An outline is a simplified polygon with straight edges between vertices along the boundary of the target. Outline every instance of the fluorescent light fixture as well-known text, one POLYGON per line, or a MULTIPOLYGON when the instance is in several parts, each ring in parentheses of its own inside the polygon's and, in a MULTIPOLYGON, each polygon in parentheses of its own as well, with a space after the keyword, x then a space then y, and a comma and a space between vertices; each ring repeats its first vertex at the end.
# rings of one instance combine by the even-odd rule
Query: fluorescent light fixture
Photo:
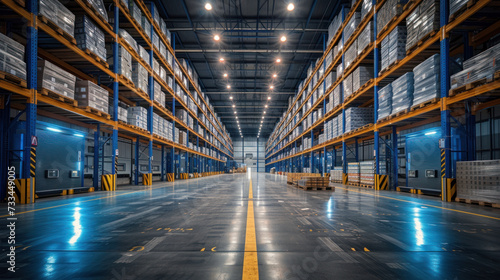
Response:
POLYGON ((47 129, 54 132, 59 132, 59 133, 63 131, 55 128, 49 127, 47 129))
POLYGON ((212 5, 210 3, 206 3, 205 5, 205 9, 209 11, 212 10, 212 5))
POLYGON ((289 11, 293 11, 295 7, 293 3, 289 3, 287 7, 288 12, 289 11))
POLYGON ((434 131, 432 132, 425 133, 426 137, 428 135, 432 135, 438 133, 434 131))
POLYGON ((73 134, 73 136, 80 137, 82 137, 83 139, 84 135, 82 134, 75 133, 77 134, 73 134))
POLYGON ((234 111, 234 114, 237 114, 237 111, 234 111))

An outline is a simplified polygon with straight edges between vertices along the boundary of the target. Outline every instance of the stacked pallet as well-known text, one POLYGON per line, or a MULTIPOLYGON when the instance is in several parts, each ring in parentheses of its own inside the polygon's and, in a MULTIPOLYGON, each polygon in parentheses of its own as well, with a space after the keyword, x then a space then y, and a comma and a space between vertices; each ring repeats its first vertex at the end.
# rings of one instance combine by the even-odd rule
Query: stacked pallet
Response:
POLYGON ((26 80, 26 64, 24 61, 25 51, 25 47, 21 44, 8 37, 1 33, 0 34, 0 71, 2 71, 15 76, 24 80, 26 80))
POLYGON ((305 190, 325 190, 330 187, 329 186, 329 178, 327 177, 313 176, 309 176, 305 177, 302 177, 302 179, 298 180, 298 187, 305 190))
POLYGON ((360 185, 365 186, 373 186, 374 184, 374 162, 372 161, 364 161, 359 163, 360 171, 360 185))
POLYGON ((331 182, 339 183, 342 182, 342 177, 343 171, 341 166, 339 167, 334 167, 334 169, 330 171, 330 178, 331 182))
POLYGON ((351 184, 355 185, 359 185, 360 181, 360 167, 359 162, 350 162, 352 163, 348 163, 348 183, 351 184))
POLYGON ((500 160, 486 160, 484 161, 475 161, 457 162, 457 196, 458 200, 469 203, 488 204, 493 204, 490 206, 500 207, 500 160))

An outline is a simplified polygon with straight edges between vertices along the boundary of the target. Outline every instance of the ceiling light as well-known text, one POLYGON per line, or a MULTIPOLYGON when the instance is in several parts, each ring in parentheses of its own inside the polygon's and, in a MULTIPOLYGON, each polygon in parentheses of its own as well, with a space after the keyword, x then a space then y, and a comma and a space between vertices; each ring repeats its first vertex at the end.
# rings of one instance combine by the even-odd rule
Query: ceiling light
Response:
POLYGON ((262 112, 265 114, 266 114, 266 111, 262 112))
POLYGON ((264 116, 261 118, 264 119, 264 116))
POLYGON ((210 3, 206 3, 205 5, 205 9, 209 11, 212 10, 212 5, 210 3))
POLYGON ((237 111, 234 111, 234 114, 237 114, 237 111))
POLYGON ((277 76, 277 74, 273 74, 273 78, 276 78, 277 76))
POLYGON ((223 74, 224 77, 228 77, 228 74, 226 73, 223 74))
POLYGON ((280 63, 281 61, 280 57, 279 59, 278 57, 276 60, 277 63, 280 63))
POLYGON ((235 105, 233 103, 232 107, 235 108, 235 105))
POLYGON ((227 85, 227 89, 230 89, 232 87, 229 85, 227 85))
POLYGON ((220 57, 219 60, 220 62, 224 62, 224 58, 222 57, 220 57))
POLYGON ((236 118, 237 119, 238 119, 237 115, 236 118))
POLYGON ((268 108, 268 105, 266 103, 265 108, 268 108))
POLYGON ((231 99, 229 100, 233 100, 233 96, 228 97, 231 99))
POLYGON ((47 127, 47 131, 48 130, 55 132, 62 132, 62 130, 50 127, 47 127))
POLYGON ((83 137, 85 136, 82 134, 80 134, 76 133, 78 134, 73 134, 73 136, 80 137, 84 138, 83 137))
POLYGON ((289 3, 291 4, 288 4, 287 9, 289 11, 293 11, 295 7, 293 3, 289 3))
POLYGON ((269 95, 268 100, 271 100, 271 97, 269 95))
POLYGON ((271 84, 270 89, 273 89, 275 87, 272 85, 271 84))
POLYGON ((281 42, 285 42, 287 39, 288 38, 284 35, 280 38, 281 42))
POLYGON ((220 40, 220 36, 216 34, 213 38, 215 41, 219 41, 220 40))

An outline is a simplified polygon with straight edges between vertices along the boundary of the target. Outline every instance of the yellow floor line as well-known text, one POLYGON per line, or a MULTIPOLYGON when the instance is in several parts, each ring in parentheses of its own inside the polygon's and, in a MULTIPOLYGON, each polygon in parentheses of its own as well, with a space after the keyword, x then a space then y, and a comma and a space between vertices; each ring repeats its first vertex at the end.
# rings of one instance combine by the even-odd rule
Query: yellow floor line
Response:
POLYGON ((259 279, 258 267, 257 248, 256 242, 255 219, 254 215, 253 198, 252 181, 250 178, 249 193, 249 197, 247 215, 246 235, 245 242, 245 248, 243 270, 242 279, 245 280, 255 279, 259 279))
POLYGON ((373 196, 378 197, 404 202, 409 203, 422 205, 424 206, 436 208, 445 210, 452 211, 465 214, 473 215, 477 216, 496 220, 500 220, 500 218, 496 217, 479 214, 474 213, 460 210, 437 206, 414 201, 410 201, 402 199, 395 198, 381 195, 373 193, 364 192, 351 189, 343 188, 345 187, 340 187, 336 186, 336 188, 343 189, 349 191, 373 196))
MULTIPOLYGON (((153 188, 148 188, 148 189, 129 192, 123 193, 107 196, 92 199, 81 201, 77 201, 65 204, 56 205, 54 206, 37 209, 30 210, 21 212, 15 214, 17 217, 17 215, 46 210, 71 205, 77 203, 82 203, 87 202, 104 199, 111 198, 119 196, 126 195, 139 192, 143 192, 168 187, 172 187, 175 185, 170 185, 172 186, 164 186, 153 188)), ((9 215, 2 215, 0 218, 9 217, 11 216, 9 215)))

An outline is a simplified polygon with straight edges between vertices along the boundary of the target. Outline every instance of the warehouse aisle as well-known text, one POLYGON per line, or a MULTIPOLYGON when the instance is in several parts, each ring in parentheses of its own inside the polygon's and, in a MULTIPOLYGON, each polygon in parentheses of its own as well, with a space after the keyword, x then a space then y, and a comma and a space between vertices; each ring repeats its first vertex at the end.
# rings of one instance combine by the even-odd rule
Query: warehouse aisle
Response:
MULTIPOLYGON (((287 185, 285 176, 252 173, 251 180, 249 174, 223 175, 170 183, 158 183, 149 188, 137 186, 123 188, 114 193, 96 193, 39 200, 35 205, 19 207, 16 233, 18 273, 7 276, 29 279, 238 279, 255 271, 257 260, 260 279, 441 279, 492 278, 500 276, 500 244, 498 237, 500 229, 500 210, 453 203, 442 204, 438 199, 406 194, 340 187, 334 191, 303 191, 287 185), (258 254, 247 251, 253 237, 256 241, 258 254), (253 205, 254 217, 247 213, 253 205), (252 220, 255 225, 255 236, 251 229, 252 220)), ((1 255, 1 266, 6 266, 6 254, 1 255)), ((1 233, 7 236, 8 232, 2 226, 1 233)))

